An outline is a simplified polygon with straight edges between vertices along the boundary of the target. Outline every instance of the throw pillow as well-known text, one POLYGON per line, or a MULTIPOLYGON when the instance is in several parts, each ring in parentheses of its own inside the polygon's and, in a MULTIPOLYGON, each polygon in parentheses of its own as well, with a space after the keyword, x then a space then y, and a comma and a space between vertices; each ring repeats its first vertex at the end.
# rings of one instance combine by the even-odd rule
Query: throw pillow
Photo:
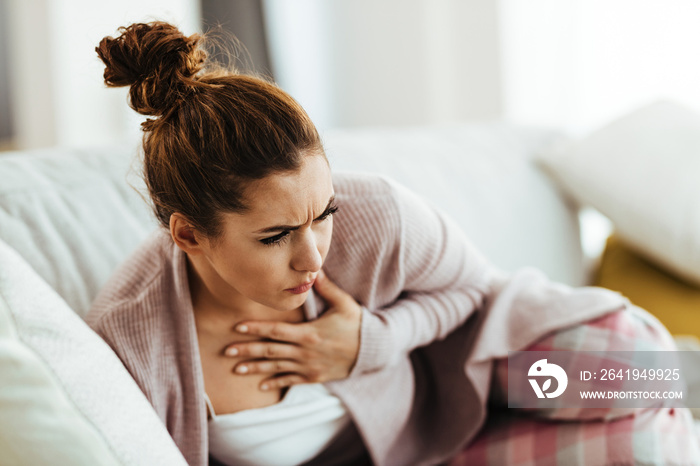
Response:
POLYGON ((27 461, 19 464, 114 464, 137 465, 186 465, 185 461, 160 419, 118 358, 104 341, 100 339, 32 269, 14 250, 0 241, 0 298, 5 308, 0 343, 5 349, 5 356, 22 363, 19 367, 2 363, 0 367, 0 423, 0 432, 10 432, 14 429, 27 428, 24 433, 17 431, 12 438, 23 440, 15 445, 29 458, 38 453, 56 461, 27 461), (85 462, 57 461, 68 457, 86 458, 85 462), (83 452, 84 443, 95 440, 95 445, 83 452), (16 336, 7 324, 9 319, 13 320, 16 336), (98 457, 101 461, 93 462, 87 460, 98 457), (52 374, 56 381, 49 380, 52 374))
POLYGON ((688 334, 700 337, 700 290, 700 286, 681 280, 643 257, 615 234, 608 239, 601 261, 596 279, 596 285, 617 291, 628 297, 631 301, 657 317, 668 329, 673 334, 688 334))
POLYGON ((619 236, 645 256, 687 280, 700 285, 700 184, 697 180, 700 169, 700 115, 693 110, 672 102, 658 102, 635 111, 591 134, 582 140, 561 144, 557 149, 541 154, 540 161, 566 191, 581 204, 595 207, 612 221, 619 236))
POLYGON ((118 461, 100 433, 82 414, 66 395, 48 367, 36 354, 19 340, 6 304, 0 296, 0 393, 0 449, 3 465, 67 464, 74 465, 120 465, 118 461))

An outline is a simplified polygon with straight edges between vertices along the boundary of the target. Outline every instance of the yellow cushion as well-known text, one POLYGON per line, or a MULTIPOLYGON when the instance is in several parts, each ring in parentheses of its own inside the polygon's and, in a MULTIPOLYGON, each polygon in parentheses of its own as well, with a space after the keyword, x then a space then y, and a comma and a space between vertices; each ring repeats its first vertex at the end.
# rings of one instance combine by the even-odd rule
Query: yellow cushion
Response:
POLYGON ((700 287, 681 280, 672 274, 660 268, 639 255, 619 238, 614 235, 608 239, 595 282, 596 285, 620 292, 627 297, 635 304, 647 310, 658 318, 669 330, 672 334, 688 334, 700 337, 700 287))

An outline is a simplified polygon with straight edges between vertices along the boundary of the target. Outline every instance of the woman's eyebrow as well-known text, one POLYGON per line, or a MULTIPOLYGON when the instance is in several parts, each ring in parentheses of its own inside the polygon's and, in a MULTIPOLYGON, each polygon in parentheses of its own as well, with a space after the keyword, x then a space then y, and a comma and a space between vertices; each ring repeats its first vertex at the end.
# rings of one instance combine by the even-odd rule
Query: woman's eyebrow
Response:
MULTIPOLYGON (((275 226, 269 227, 254 232, 257 234, 264 233, 269 233, 277 231, 286 230, 290 230, 290 231, 298 229, 301 225, 296 226, 290 225, 279 225, 275 226)), ((314 221, 319 220, 329 213, 328 212, 332 209, 332 205, 335 199, 335 194, 333 194, 329 200, 327 205, 323 213, 317 217, 314 221)))

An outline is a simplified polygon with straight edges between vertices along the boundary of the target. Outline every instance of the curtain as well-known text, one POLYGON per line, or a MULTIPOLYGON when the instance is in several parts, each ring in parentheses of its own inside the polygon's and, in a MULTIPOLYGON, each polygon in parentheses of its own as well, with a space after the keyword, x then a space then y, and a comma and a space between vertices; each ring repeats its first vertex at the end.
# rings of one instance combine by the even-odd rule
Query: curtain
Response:
MULTIPOLYGON (((201 0, 201 8, 202 28, 204 32, 211 31, 224 44, 230 43, 231 36, 235 36, 240 45, 237 51, 237 63, 231 63, 242 71, 251 72, 273 77, 270 62, 261 0, 201 0)), ((228 45, 225 45, 223 50, 220 48, 216 50, 216 58, 225 59, 228 45)))

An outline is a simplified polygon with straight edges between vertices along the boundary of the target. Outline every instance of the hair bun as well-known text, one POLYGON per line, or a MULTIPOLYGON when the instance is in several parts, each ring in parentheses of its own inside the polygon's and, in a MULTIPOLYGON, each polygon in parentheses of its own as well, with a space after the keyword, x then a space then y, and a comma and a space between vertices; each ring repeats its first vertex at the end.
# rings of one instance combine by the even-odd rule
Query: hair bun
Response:
POLYGON ((206 53, 197 46, 201 37, 197 34, 187 37, 173 25, 163 22, 136 23, 126 27, 119 27, 120 36, 103 38, 95 50, 105 65, 104 78, 106 84, 113 87, 130 86, 129 103, 132 108, 141 114, 158 116, 163 114, 186 94, 186 89, 198 85, 194 76, 203 68, 206 53))

